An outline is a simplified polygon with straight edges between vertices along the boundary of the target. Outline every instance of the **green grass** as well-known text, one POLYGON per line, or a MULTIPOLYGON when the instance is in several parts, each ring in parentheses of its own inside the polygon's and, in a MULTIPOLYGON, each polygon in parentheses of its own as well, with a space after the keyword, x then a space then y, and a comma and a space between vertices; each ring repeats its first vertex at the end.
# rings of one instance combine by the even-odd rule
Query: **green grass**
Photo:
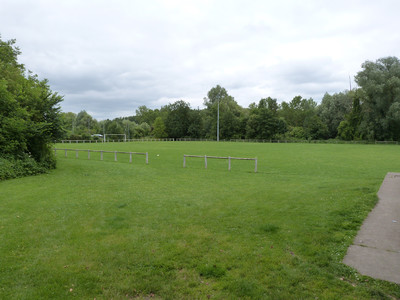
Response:
POLYGON ((387 172, 400 172, 400 148, 396 146, 366 145, 270 144, 191 142, 139 142, 135 143, 56 145, 61 148, 70 148, 149 152, 149 165, 145 165, 144 156, 134 156, 130 165, 128 155, 118 157, 118 162, 114 162, 113 153, 100 162, 100 155, 91 154, 91 160, 81 151, 77 160, 71 151, 66 159, 63 152, 58 152, 58 168, 49 174, 0 182, 0 299, 138 299, 142 298, 183 299, 315 299, 400 299, 399 285, 362 276, 340 262, 359 227, 377 200, 376 194, 387 172), (183 154, 214 155, 242 157, 258 157, 258 173, 254 173, 254 161, 233 161, 230 173, 227 160, 209 160, 207 170, 202 159, 187 158, 187 167, 183 169, 183 154))

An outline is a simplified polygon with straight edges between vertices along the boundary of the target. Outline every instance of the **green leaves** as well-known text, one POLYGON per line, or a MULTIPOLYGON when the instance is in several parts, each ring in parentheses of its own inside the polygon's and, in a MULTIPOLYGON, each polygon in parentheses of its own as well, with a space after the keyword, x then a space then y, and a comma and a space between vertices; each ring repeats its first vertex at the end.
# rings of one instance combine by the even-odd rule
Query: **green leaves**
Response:
POLYGON ((25 74, 24 66, 17 63, 17 57, 20 53, 19 49, 14 46, 16 40, 12 40, 5 42, 0 40, 0 156, 11 156, 17 158, 23 157, 28 154, 39 162, 43 162, 47 165, 54 165, 54 161, 48 145, 63 135, 59 113, 60 109, 59 104, 63 99, 60 95, 51 91, 47 80, 39 80, 37 75, 31 73, 25 74))
POLYGON ((360 134, 364 138, 383 140, 400 140, 400 131, 397 123, 393 118, 399 106, 392 104, 400 103, 400 60, 395 57, 386 57, 377 60, 376 62, 366 61, 362 66, 363 70, 358 73, 355 78, 356 82, 361 88, 365 95, 362 99, 362 120, 359 127, 360 134))
MULTIPOLYGON (((190 119, 191 115, 190 113, 191 109, 189 104, 181 100, 180 100, 166 106, 164 109, 168 112, 165 121, 166 132, 167 132, 169 137, 177 138, 184 137, 188 136, 188 131, 190 124, 191 120, 190 119)), ((162 137, 166 137, 166 135, 162 137)), ((152 126, 155 127, 155 125, 152 126)))
POLYGON ((164 138, 168 135, 167 134, 165 130, 166 128, 164 122, 161 117, 157 117, 154 122, 153 127, 153 133, 154 137, 159 138, 164 138))
POLYGON ((269 139, 274 138, 278 134, 286 132, 286 123, 278 117, 278 107, 277 100, 269 97, 260 100, 258 105, 254 104, 250 110, 250 115, 247 122, 246 129, 246 133, 247 137, 251 138, 260 139, 269 139))
POLYGON ((245 113, 245 110, 237 104, 233 97, 228 94, 225 88, 218 85, 208 92, 208 98, 204 98, 204 105, 206 106, 204 122, 206 138, 216 138, 217 127, 218 105, 219 107, 219 130, 220 128, 219 137, 222 139, 241 138, 245 130, 245 126, 242 126, 242 117, 245 113))

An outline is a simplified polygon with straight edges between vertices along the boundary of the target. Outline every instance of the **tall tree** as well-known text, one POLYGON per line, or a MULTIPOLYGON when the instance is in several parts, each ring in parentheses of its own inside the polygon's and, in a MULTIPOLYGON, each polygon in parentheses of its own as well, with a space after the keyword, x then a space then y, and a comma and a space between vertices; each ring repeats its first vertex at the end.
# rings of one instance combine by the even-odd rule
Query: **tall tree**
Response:
POLYGON ((160 115, 160 113, 159 109, 151 110, 153 109, 147 108, 144 104, 137 109, 136 110, 135 122, 139 124, 143 123, 144 122, 148 124, 153 124, 154 120, 160 115))
POLYGON ((321 120, 317 114, 317 104, 312 98, 308 99, 305 99, 300 96, 295 96, 290 103, 283 102, 281 112, 280 110, 280 115, 285 118, 286 121, 289 126, 288 136, 303 139, 323 139, 327 137, 328 131, 327 127, 321 120))
POLYGON ((154 137, 159 138, 163 138, 167 137, 166 127, 162 118, 161 117, 157 117, 154 122, 153 125, 153 130, 152 132, 154 137))
POLYGON ((21 156, 28 154, 32 156, 36 161, 48 165, 48 167, 55 167, 55 161, 50 146, 53 141, 62 137, 63 133, 60 115, 60 108, 59 103, 64 99, 59 95, 51 91, 47 80, 39 80, 38 77, 30 72, 26 72, 24 66, 17 62, 17 58, 20 53, 19 49, 15 45, 15 40, 4 41, 0 40, 0 149, 0 154, 6 155, 21 156))
POLYGON ((394 57, 386 57, 376 60, 375 62, 367 61, 362 64, 362 69, 355 77, 355 81, 361 88, 365 95, 362 101, 362 120, 359 129, 361 136, 366 139, 389 140, 400 140, 399 125, 400 121, 398 111, 400 100, 400 62, 398 58, 394 57))
POLYGON ((76 119, 77 115, 75 113, 71 112, 66 112, 61 113, 61 116, 63 127, 66 132, 66 134, 68 137, 74 134, 75 134, 76 128, 76 119))
POLYGON ((203 116, 204 114, 199 109, 195 109, 190 111, 190 120, 188 130, 188 136, 192 138, 202 138, 204 135, 204 130, 203 125, 204 121, 203 120, 203 116))
POLYGON ((122 125, 127 138, 130 139, 134 136, 134 129, 136 125, 137 127, 137 123, 133 121, 132 122, 130 118, 124 118, 122 121, 122 125))
POLYGON ((75 127, 77 134, 78 134, 86 138, 89 138, 92 134, 99 133, 101 129, 96 119, 95 119, 88 113, 84 110, 83 110, 77 114, 75 122, 75 127))
POLYGON ((300 96, 295 96, 289 103, 283 102, 282 103, 281 115, 282 115, 290 126, 297 127, 301 127, 304 125, 304 121, 308 118, 316 114, 316 110, 317 104, 312 98, 308 99, 305 99, 300 96))
POLYGON ((351 95, 353 99, 353 103, 351 111, 346 115, 344 120, 339 123, 338 130, 338 137, 343 140, 352 140, 361 138, 359 130, 362 118, 362 110, 361 106, 362 100, 365 96, 362 89, 358 89, 353 91, 352 91, 351 95))
POLYGON ((276 99, 268 98, 261 99, 257 105, 254 103, 249 106, 250 112, 249 118, 247 122, 247 127, 246 134, 248 138, 261 139, 269 139, 273 138, 278 134, 283 134, 286 130, 286 123, 283 118, 279 118, 278 114, 278 110, 279 106, 276 99))
POLYGON ((190 124, 190 117, 191 117, 190 113, 191 111, 190 104, 180 100, 166 106, 167 115, 165 122, 166 131, 169 137, 173 138, 177 138, 184 137, 188 136, 188 131, 190 124))
POLYGON ((328 129, 328 138, 335 138, 338 133, 338 127, 340 122, 344 121, 346 116, 351 112, 352 108, 353 99, 352 92, 346 91, 340 93, 336 93, 332 95, 326 93, 317 109, 317 112, 323 123, 325 123, 328 129))
POLYGON ((218 85, 209 91, 207 95, 208 97, 204 99, 204 104, 206 107, 207 115, 205 119, 205 126, 207 133, 206 133, 208 137, 215 138, 217 133, 218 104, 219 106, 219 126, 220 138, 224 139, 237 138, 243 137, 245 133, 241 131, 241 121, 240 117, 244 110, 239 106, 232 96, 227 93, 226 89, 218 85))

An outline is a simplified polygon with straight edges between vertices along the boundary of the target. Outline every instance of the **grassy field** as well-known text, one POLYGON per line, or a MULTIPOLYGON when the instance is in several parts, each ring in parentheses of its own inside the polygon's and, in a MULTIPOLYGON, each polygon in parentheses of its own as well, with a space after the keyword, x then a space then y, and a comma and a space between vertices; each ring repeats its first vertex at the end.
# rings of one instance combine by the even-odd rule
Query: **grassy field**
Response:
POLYGON ((0 182, 0 299, 217 299, 400 299, 400 286, 362 276, 340 262, 359 227, 377 200, 376 194, 387 172, 400 172, 400 146, 360 145, 216 143, 212 142, 138 142, 133 143, 85 144, 58 144, 60 148, 149 152, 149 165, 145 164, 144 156, 134 156, 131 164, 128 155, 118 157, 118 162, 114 162, 113 154, 107 154, 101 162, 99 154, 92 154, 89 161, 86 153, 80 152, 78 160, 71 151, 66 159, 63 152, 58 152, 58 168, 49 174, 0 182), (254 173, 254 161, 233 161, 230 173, 227 160, 209 160, 207 170, 202 159, 187 158, 187 167, 183 169, 183 154, 214 155, 244 157, 258 157, 258 173, 254 173))

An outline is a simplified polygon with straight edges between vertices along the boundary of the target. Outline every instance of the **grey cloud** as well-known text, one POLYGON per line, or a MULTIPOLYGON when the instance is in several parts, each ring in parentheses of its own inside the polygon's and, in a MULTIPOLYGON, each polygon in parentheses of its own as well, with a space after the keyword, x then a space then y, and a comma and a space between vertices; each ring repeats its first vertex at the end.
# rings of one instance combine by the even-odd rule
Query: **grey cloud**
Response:
POLYGON ((99 78, 92 75, 84 75, 78 74, 80 75, 66 75, 62 76, 58 75, 48 77, 51 78, 50 84, 51 82, 53 89, 61 91, 66 94, 80 94, 87 91, 107 91, 110 87, 110 85, 105 78, 99 78))
POLYGON ((354 76, 363 61, 399 53, 400 36, 392 29, 400 26, 400 20, 396 15, 400 7, 400 2, 392 0, 383 0, 378 3, 361 1, 340 1, 332 2, 310 1, 299 3, 295 1, 204 1, 141 1, 115 0, 111 6, 109 1, 48 1, 3 0, 0 9, 0 26, 3 39, 15 38, 23 53, 21 57, 23 63, 42 78, 48 78, 52 89, 64 95, 63 110, 77 112, 84 109, 93 113, 95 117, 102 119, 134 114, 139 105, 156 108, 178 99, 190 101, 193 107, 202 106, 203 100, 209 90, 217 84, 224 86, 240 105, 246 106, 250 103, 269 96, 282 101, 290 101, 294 96, 299 95, 319 101, 326 92, 340 92, 348 87, 348 75, 354 76))
POLYGON ((149 96, 137 94, 139 95, 117 96, 108 94, 106 95, 99 93, 88 93, 81 95, 75 95, 65 98, 63 105, 63 111, 72 111, 76 113, 82 110, 90 111, 96 119, 102 120, 103 119, 112 119, 118 117, 131 116, 135 114, 135 111, 139 106, 151 103, 152 100, 149 96))
POLYGON ((310 83, 314 83, 323 84, 329 82, 331 82, 334 76, 333 72, 335 67, 330 60, 311 60, 307 61, 298 61, 288 62, 278 65, 276 73, 279 79, 284 81, 291 85, 298 85, 310 83))

